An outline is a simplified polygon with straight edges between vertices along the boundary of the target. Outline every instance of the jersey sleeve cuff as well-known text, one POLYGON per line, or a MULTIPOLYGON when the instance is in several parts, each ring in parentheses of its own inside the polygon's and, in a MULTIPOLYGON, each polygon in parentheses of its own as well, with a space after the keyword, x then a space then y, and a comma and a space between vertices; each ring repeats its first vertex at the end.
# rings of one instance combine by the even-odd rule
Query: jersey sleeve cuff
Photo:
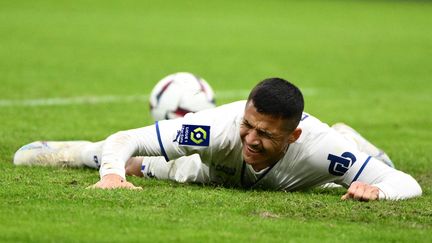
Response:
POLYGON ((397 198, 393 198, 391 195, 395 194, 394 190, 390 187, 383 183, 372 184, 379 189, 379 200, 397 200, 397 198))
POLYGON ((385 200, 386 198, 386 196, 384 192, 378 187, 379 191, 379 194, 378 199, 381 200, 385 200))
POLYGON ((103 169, 103 167, 101 167, 100 172, 100 178, 101 178, 108 174, 115 174, 120 176, 124 179, 126 179, 125 173, 125 169, 123 168, 113 168, 103 169))

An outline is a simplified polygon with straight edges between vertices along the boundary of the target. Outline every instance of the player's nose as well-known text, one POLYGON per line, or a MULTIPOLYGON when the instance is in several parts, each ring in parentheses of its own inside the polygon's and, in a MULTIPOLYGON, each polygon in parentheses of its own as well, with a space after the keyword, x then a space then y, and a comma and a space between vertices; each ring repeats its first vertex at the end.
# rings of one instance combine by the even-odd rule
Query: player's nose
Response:
POLYGON ((259 145, 260 143, 260 142, 257 132, 255 130, 251 129, 246 135, 245 138, 246 144, 251 145, 259 145))

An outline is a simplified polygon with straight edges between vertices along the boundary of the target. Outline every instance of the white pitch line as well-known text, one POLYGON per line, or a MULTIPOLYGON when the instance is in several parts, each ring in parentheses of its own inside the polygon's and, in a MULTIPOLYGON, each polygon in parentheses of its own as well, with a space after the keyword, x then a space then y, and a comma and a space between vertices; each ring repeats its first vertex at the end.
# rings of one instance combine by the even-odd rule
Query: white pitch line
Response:
MULTIPOLYGON (((143 102, 148 102, 149 97, 148 93, 143 95, 115 96, 116 95, 104 96, 87 96, 64 98, 44 98, 38 99, 12 100, 0 100, 0 107, 22 107, 45 106, 66 106, 70 105, 91 104, 116 103, 129 103, 138 101, 143 102)), ((223 91, 215 91, 215 96, 217 102, 220 99, 247 99, 250 90, 225 90, 223 91)), ((306 96, 315 95, 315 90, 311 89, 303 89, 302 91, 306 96)))

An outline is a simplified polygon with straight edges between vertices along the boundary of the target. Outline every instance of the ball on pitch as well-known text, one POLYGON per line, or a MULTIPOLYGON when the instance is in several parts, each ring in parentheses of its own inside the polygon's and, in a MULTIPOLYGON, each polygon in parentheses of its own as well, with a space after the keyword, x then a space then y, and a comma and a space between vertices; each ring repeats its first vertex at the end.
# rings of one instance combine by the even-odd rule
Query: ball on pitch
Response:
POLYGON ((151 92, 150 97, 150 105, 151 113, 155 121, 167 119, 171 119, 181 117, 190 112, 195 112, 206 109, 215 107, 214 91, 208 83, 203 79, 191 73, 185 72, 179 72, 166 76, 157 83, 151 92))

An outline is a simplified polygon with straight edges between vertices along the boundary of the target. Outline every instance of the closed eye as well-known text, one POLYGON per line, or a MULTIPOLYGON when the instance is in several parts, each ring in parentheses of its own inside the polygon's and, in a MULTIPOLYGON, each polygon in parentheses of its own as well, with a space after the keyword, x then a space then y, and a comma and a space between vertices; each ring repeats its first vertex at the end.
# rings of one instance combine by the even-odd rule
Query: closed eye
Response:
POLYGON ((253 128, 251 124, 246 120, 243 120, 242 123, 242 125, 249 129, 252 129, 253 128))
POLYGON ((258 135, 261 137, 271 139, 273 138, 272 134, 266 131, 262 130, 257 130, 258 135))
MULTIPOLYGON (((265 138, 272 139, 273 137, 273 135, 267 131, 259 129, 257 129, 256 128, 258 136, 263 137, 261 138, 265 138)), ((248 129, 256 129, 248 122, 247 120, 243 120, 242 123, 243 126, 248 129)))

